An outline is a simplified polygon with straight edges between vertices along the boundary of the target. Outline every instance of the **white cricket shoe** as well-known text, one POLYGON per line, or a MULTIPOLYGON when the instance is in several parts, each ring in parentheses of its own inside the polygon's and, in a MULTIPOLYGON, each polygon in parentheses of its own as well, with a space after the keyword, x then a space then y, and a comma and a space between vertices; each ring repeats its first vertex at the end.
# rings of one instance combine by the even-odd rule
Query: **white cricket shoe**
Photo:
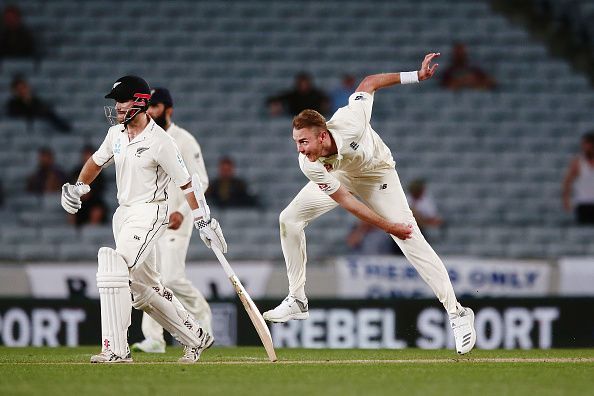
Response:
POLYGON ((184 353, 182 357, 177 361, 180 363, 196 363, 200 358, 202 352, 212 346, 214 342, 214 337, 201 328, 200 327, 198 333, 201 340, 201 344, 196 347, 184 346, 184 353))
POLYGON ((450 315, 450 321, 455 339, 456 348, 457 354, 466 354, 472 350, 476 342, 476 332, 474 326, 474 312, 469 308, 462 308, 456 315, 450 315))
POLYGON ((138 352, 155 353, 165 353, 165 343, 148 338, 140 342, 134 343, 131 347, 132 351, 138 352))
POLYGON ((133 363, 130 350, 131 349, 127 348, 126 356, 122 357, 117 355, 109 349, 104 350, 100 353, 92 356, 90 360, 91 363, 106 363, 110 364, 115 363, 133 363))
POLYGON ((263 318, 268 321, 278 323, 284 323, 291 319, 304 320, 308 318, 309 316, 307 299, 303 301, 297 299, 293 296, 287 296, 275 309, 264 312, 263 318))

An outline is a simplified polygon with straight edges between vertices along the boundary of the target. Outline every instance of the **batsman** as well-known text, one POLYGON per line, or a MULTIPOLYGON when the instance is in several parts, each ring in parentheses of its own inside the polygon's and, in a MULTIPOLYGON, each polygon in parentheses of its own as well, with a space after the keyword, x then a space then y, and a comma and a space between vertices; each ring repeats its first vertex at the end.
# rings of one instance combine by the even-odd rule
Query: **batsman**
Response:
POLYGON ((105 106, 106 116, 112 125, 100 147, 84 165, 75 185, 65 184, 62 188, 62 206, 70 214, 76 213, 81 207, 81 196, 90 191, 90 185, 103 168, 115 163, 116 173, 117 195, 119 206, 113 216, 113 231, 116 249, 105 247, 99 248, 98 259, 97 286, 100 294, 102 342, 101 353, 91 356, 91 363, 123 363, 132 362, 127 336, 132 307, 144 311, 169 332, 184 346, 184 353, 178 362, 193 363, 198 361, 203 350, 211 346, 214 339, 181 304, 171 291, 162 285, 156 267, 155 245, 167 228, 169 217, 167 201, 170 180, 183 191, 202 239, 209 248, 213 244, 224 253, 228 248, 218 221, 214 219, 206 221, 202 218, 205 213, 196 200, 190 176, 174 139, 147 115, 151 93, 149 86, 145 80, 136 76, 124 76, 116 81, 106 98, 115 100, 115 106, 105 106))

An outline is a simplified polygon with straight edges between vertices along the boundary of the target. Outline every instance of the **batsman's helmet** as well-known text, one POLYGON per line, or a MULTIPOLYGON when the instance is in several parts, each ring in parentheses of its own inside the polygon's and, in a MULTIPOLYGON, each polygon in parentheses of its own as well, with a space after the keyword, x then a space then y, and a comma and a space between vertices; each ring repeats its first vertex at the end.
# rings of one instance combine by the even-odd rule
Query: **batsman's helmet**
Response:
MULTIPOLYGON (((147 110, 151 96, 151 91, 147 82, 140 77, 132 75, 128 75, 118 79, 114 84, 110 92, 104 97, 108 99, 113 99, 117 102, 126 102, 130 100, 134 100, 131 108, 127 112, 123 124, 126 125, 138 114, 147 110)), ((113 125, 117 124, 117 113, 114 107, 109 106, 105 106, 105 114, 109 122, 113 125)))

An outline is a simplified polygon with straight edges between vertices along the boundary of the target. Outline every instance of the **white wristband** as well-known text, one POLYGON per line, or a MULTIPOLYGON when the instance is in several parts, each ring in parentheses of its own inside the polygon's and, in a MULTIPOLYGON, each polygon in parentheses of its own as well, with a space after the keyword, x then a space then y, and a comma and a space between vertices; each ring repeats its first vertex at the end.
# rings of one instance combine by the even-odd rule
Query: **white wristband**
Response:
POLYGON ((192 209, 192 214, 194 219, 196 219, 201 218, 205 216, 205 212, 203 208, 198 208, 193 210, 192 209))
POLYGON ((412 71, 410 72, 400 72, 400 83, 403 84, 419 83, 418 76, 418 71, 412 71))

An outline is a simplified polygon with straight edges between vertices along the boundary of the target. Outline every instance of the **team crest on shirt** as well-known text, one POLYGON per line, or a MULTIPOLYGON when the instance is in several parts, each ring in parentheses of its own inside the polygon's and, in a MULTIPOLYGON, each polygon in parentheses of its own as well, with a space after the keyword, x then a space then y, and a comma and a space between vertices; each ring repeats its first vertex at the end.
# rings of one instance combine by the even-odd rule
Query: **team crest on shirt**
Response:
POLYGON ((136 157, 140 157, 141 154, 149 149, 149 147, 139 147, 136 152, 135 155, 136 157))

